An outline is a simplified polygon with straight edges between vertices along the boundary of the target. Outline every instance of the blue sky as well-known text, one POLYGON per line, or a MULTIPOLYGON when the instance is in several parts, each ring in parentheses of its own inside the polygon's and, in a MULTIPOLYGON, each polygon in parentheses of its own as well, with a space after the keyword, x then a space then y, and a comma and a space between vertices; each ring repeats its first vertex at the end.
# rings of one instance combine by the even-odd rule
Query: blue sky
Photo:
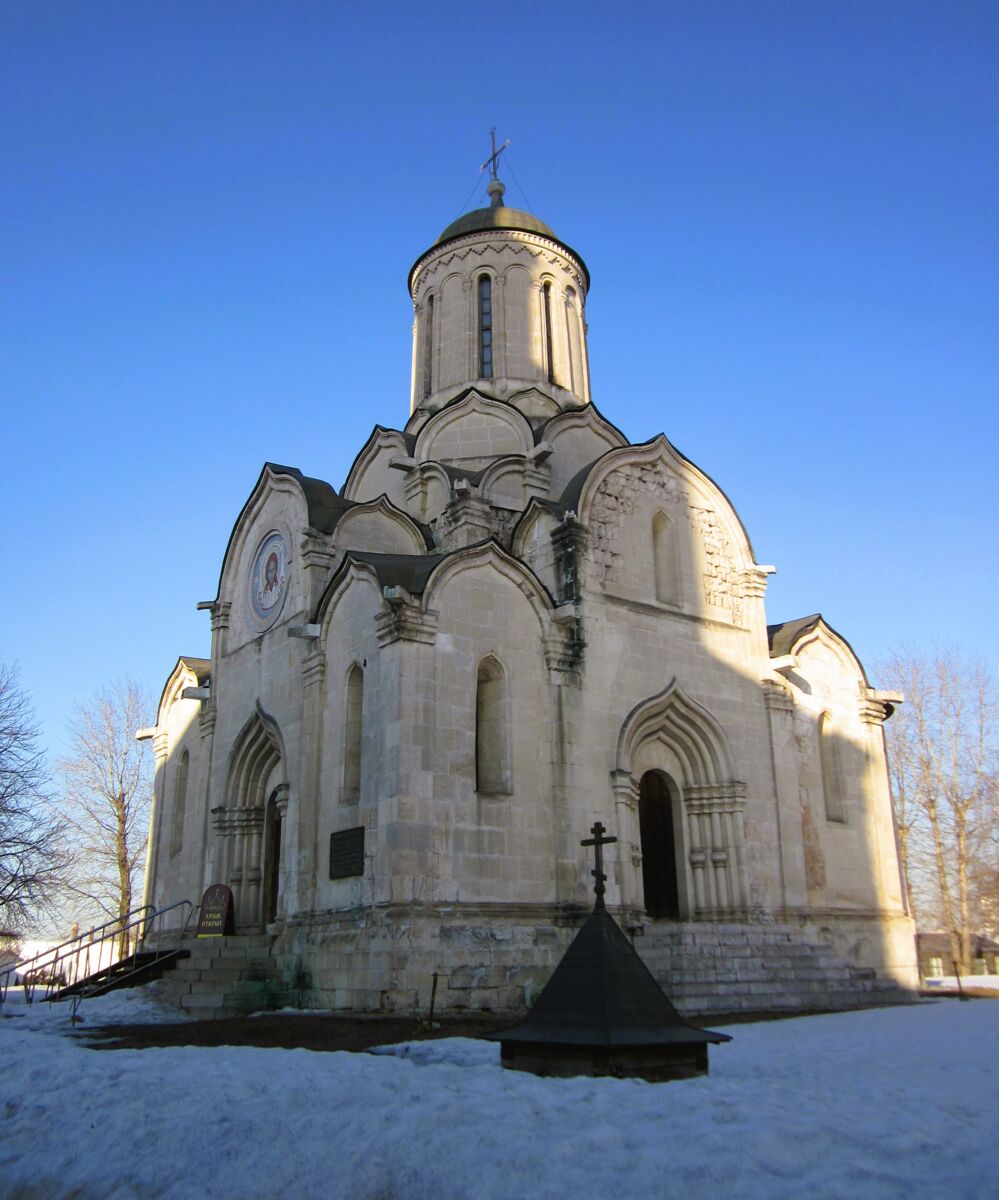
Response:
POLYGON ((539 4, 100 3, 8 3, 0 14, 0 248, 0 432, 5 453, 6 585, 0 592, 0 658, 18 663, 54 753, 63 750, 67 714, 104 682, 128 672, 157 692, 179 653, 208 653, 208 617, 193 606, 215 594, 221 556, 234 520, 266 459, 295 465, 338 486, 374 422, 401 427, 408 414, 411 309, 404 281, 412 261, 461 210, 483 204, 489 126, 507 138, 507 202, 533 211, 586 258, 593 280, 588 307, 593 395, 602 412, 637 442, 661 431, 726 489, 748 528, 759 561, 778 565, 767 596, 771 621, 821 610, 869 663, 900 642, 958 644, 998 667, 995 466, 999 372, 997 239, 999 10, 994 3, 785 3, 539 4))

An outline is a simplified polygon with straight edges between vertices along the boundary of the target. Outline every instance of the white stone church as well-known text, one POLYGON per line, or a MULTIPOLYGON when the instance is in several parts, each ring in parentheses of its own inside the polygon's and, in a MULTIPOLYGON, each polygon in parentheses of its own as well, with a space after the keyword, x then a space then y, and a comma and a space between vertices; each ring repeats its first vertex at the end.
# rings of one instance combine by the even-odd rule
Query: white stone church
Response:
POLYGON ((159 907, 225 882, 234 893, 237 935, 255 935, 279 975, 305 982, 310 1006, 368 1011, 425 1007, 436 971, 438 1008, 521 1012, 540 988, 592 904, 591 865, 579 844, 597 819, 619 840, 607 850, 607 904, 680 1008, 703 1011, 844 1005, 885 997, 916 983, 913 927, 903 903, 882 726, 901 697, 872 689, 851 646, 818 615, 768 627, 763 598, 771 567, 757 564, 747 533, 722 489, 659 434, 634 446, 591 401, 585 308, 590 279, 584 260, 534 216, 503 205, 503 183, 492 181, 491 206, 461 216, 416 260, 408 279, 415 312, 410 414, 401 429, 376 425, 339 489, 292 467, 266 463, 237 519, 223 557, 208 659, 181 657, 165 685, 153 737, 157 768, 146 897, 159 907))

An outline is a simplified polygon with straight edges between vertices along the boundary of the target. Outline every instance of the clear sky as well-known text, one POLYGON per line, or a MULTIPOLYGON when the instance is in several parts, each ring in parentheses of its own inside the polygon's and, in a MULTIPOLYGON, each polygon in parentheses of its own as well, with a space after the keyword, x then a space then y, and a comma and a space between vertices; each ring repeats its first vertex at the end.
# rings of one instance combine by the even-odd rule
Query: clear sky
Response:
POLYGON ((999 8, 995 3, 781 3, 387 3, 54 3, 9 1, 0 12, 0 428, 3 449, 4 585, 0 591, 0 658, 18 663, 53 752, 63 750, 67 714, 104 682, 128 672, 158 693, 178 654, 208 654, 209 620, 194 604, 214 596, 227 536, 266 459, 296 466, 339 487, 374 422, 401 428, 408 414, 411 308, 404 281, 411 263, 461 210, 483 204, 489 126, 513 141, 505 157, 509 204, 530 209, 584 256, 593 277, 588 309, 593 396, 601 411, 636 442, 661 432, 724 487, 748 527, 758 561, 778 566, 767 596, 771 622, 820 610, 869 663, 898 642, 959 644, 999 668, 996 472, 999 302, 997 261, 999 8))

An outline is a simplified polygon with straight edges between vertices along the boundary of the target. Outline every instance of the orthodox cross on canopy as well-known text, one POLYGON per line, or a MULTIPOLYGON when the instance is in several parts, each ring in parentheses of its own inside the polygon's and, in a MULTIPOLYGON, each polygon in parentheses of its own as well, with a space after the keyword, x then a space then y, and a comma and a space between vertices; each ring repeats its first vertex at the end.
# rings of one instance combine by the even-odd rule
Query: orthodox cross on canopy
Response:
POLYGON ((581 845, 585 847, 594 846, 595 850, 595 868, 591 873, 595 880, 595 908, 600 909, 605 908, 604 899, 605 888, 604 884, 607 878, 603 871, 603 864, 602 847, 608 844, 615 843, 618 839, 614 836, 605 837, 605 827, 598 820, 591 828, 592 838, 582 840, 581 845))
POLYGON ((480 167, 480 173, 489 167, 492 180, 497 180, 497 164, 499 156, 511 143, 508 137, 497 150, 495 135, 496 131, 494 126, 491 130, 491 137, 492 153, 480 167))

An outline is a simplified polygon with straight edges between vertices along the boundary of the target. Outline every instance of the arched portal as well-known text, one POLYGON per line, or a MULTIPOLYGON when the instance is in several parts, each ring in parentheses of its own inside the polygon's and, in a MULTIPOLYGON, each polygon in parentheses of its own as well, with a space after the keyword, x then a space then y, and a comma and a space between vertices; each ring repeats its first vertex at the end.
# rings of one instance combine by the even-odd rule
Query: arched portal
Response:
POLYGON ((675 812, 672 781, 660 771, 647 771, 641 778, 639 792, 639 816, 645 910, 654 919, 680 919, 680 901, 675 812))
POLYGON ((272 900, 268 894, 271 864, 277 861, 279 854, 269 856, 268 847, 275 834, 273 821, 280 821, 287 806, 288 785, 282 778, 284 773, 282 743, 276 723, 258 706, 237 739, 230 755, 227 804, 213 811, 215 827, 220 839, 218 862, 225 880, 233 890, 237 929, 260 929, 269 918, 270 908, 277 900, 276 883, 272 900), (272 822, 270 815, 272 801, 276 812, 272 822))

